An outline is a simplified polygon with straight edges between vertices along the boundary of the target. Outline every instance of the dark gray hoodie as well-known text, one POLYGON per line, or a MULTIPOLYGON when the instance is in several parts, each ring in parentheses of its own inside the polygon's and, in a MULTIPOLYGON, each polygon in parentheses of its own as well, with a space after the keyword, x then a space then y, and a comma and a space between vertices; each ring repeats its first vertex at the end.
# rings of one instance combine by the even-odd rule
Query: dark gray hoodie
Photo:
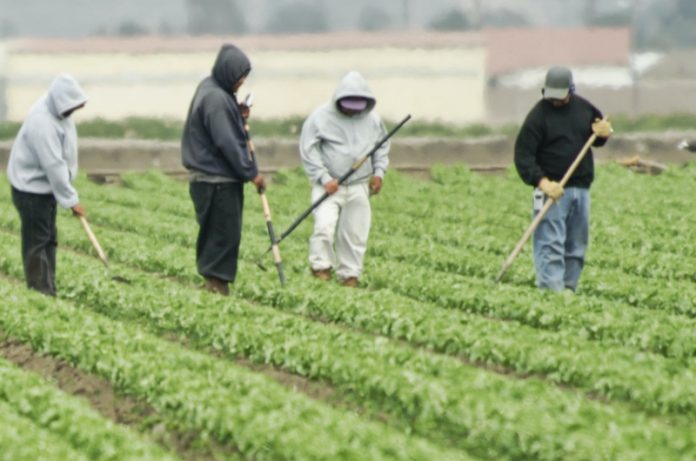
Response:
POLYGON ((182 164, 190 171, 208 176, 224 177, 235 181, 246 182, 254 178, 258 173, 256 165, 250 157, 246 143, 246 133, 244 129, 244 120, 241 114, 233 88, 238 80, 249 73, 251 69, 250 61, 242 51, 233 45, 226 44, 221 47, 211 74, 200 83, 193 98, 183 131, 182 142, 182 164))

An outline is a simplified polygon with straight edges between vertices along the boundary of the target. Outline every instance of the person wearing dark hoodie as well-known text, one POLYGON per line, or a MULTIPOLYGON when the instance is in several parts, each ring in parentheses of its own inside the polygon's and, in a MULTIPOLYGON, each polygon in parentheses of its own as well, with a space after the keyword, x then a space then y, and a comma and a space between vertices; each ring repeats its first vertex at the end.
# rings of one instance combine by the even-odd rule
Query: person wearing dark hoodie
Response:
POLYGON ((313 276, 323 280, 330 280, 334 268, 336 277, 343 285, 357 287, 361 275, 371 222, 371 209, 369 196, 380 192, 388 164, 389 142, 384 143, 375 153, 370 162, 366 162, 339 187, 337 179, 350 170, 352 165, 369 152, 386 133, 383 122, 374 109, 376 100, 365 79, 357 72, 350 72, 340 82, 330 102, 319 107, 310 115, 303 125, 300 142, 300 152, 303 165, 312 186, 312 202, 318 199, 326 192, 331 196, 314 210, 315 223, 309 246, 309 262, 313 276))
POLYGON ((570 69, 560 66, 554 66, 547 71, 541 100, 536 103, 527 116, 518 134, 514 149, 514 162, 520 176, 525 183, 535 188, 533 194, 533 210, 534 216, 540 211, 545 200, 550 199, 555 201, 534 232, 533 249, 538 288, 556 291, 569 290, 576 291, 584 265, 585 255, 589 240, 590 186, 594 179, 594 163, 591 149, 584 157, 564 187, 559 183, 593 132, 597 136, 592 146, 600 147, 605 144, 613 131, 610 123, 593 104, 576 94, 570 69))
POLYGON ((239 104, 236 94, 251 71, 250 61, 243 51, 231 44, 225 44, 220 49, 211 74, 200 82, 193 97, 183 131, 181 146, 183 166, 189 171, 189 190, 199 226, 196 250, 197 270, 205 278, 207 290, 225 295, 229 294, 229 286, 236 278, 238 257, 241 238, 244 197, 244 183, 251 181, 258 189, 265 188, 265 178, 258 173, 257 166, 248 149, 245 121, 250 111, 248 107, 239 104))
POLYGON ((20 129, 12 146, 7 169, 7 173, 12 189, 12 199, 21 219, 22 258, 27 287, 51 296, 56 296, 55 272, 56 266, 57 232, 56 223, 57 205, 70 210, 77 216, 84 216, 85 212, 79 200, 78 194, 72 183, 76 177, 78 168, 78 141, 76 128, 71 114, 86 105, 87 97, 75 79, 68 75, 59 75, 54 79, 47 93, 34 104, 20 129))

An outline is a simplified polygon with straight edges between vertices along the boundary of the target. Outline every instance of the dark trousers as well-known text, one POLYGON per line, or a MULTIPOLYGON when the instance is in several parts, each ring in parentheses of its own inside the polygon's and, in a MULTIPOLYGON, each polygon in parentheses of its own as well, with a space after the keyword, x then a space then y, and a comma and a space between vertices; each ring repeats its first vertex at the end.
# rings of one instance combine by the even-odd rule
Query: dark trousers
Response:
POLYGON ((197 267, 199 274, 207 278, 214 278, 227 282, 234 282, 237 271, 237 262, 241 238, 244 191, 242 183, 227 183, 217 184, 201 182, 191 182, 189 190, 195 209, 199 230, 196 251, 197 267))
POLYGON ((25 276, 28 287, 51 296, 56 296, 55 274, 56 266, 57 231, 56 223, 57 204, 53 194, 36 194, 24 192, 12 188, 12 197, 14 205, 19 213, 21 221, 22 256, 25 276))

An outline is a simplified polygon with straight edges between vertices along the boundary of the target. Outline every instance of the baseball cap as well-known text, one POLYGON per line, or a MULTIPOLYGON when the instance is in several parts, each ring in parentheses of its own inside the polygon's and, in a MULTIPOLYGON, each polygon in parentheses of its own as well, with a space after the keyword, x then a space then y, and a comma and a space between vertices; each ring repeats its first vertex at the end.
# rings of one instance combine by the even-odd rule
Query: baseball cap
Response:
POLYGON ((544 87, 544 99, 562 99, 566 98, 573 83, 573 79, 571 71, 567 68, 562 66, 554 66, 549 69, 546 75, 544 87))
POLYGON ((357 111, 362 111, 366 109, 368 105, 368 99, 361 97, 346 97, 339 100, 339 103, 342 108, 345 109, 357 111))

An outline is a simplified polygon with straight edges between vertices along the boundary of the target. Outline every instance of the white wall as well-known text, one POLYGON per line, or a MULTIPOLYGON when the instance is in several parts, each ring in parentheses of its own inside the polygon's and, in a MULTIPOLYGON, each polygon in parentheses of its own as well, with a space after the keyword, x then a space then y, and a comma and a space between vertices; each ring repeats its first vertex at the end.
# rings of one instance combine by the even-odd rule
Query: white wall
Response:
MULTIPOLYGON (((240 93, 252 91, 256 94, 254 116, 264 118, 305 116, 318 105, 329 100, 340 78, 350 70, 358 70, 366 77, 378 100, 377 109, 384 118, 399 119, 409 112, 418 118, 463 123, 483 120, 485 116, 484 100, 485 84, 483 48, 419 49, 382 48, 376 49, 318 51, 248 51, 255 69, 240 93)), ((79 80, 91 99, 81 117, 100 117, 116 119, 131 115, 164 117, 180 119, 185 117, 191 98, 200 79, 209 73, 215 58, 215 53, 124 54, 30 54, 23 53, 9 56, 8 119, 21 120, 35 100, 43 94, 55 74, 68 72, 79 80)))

